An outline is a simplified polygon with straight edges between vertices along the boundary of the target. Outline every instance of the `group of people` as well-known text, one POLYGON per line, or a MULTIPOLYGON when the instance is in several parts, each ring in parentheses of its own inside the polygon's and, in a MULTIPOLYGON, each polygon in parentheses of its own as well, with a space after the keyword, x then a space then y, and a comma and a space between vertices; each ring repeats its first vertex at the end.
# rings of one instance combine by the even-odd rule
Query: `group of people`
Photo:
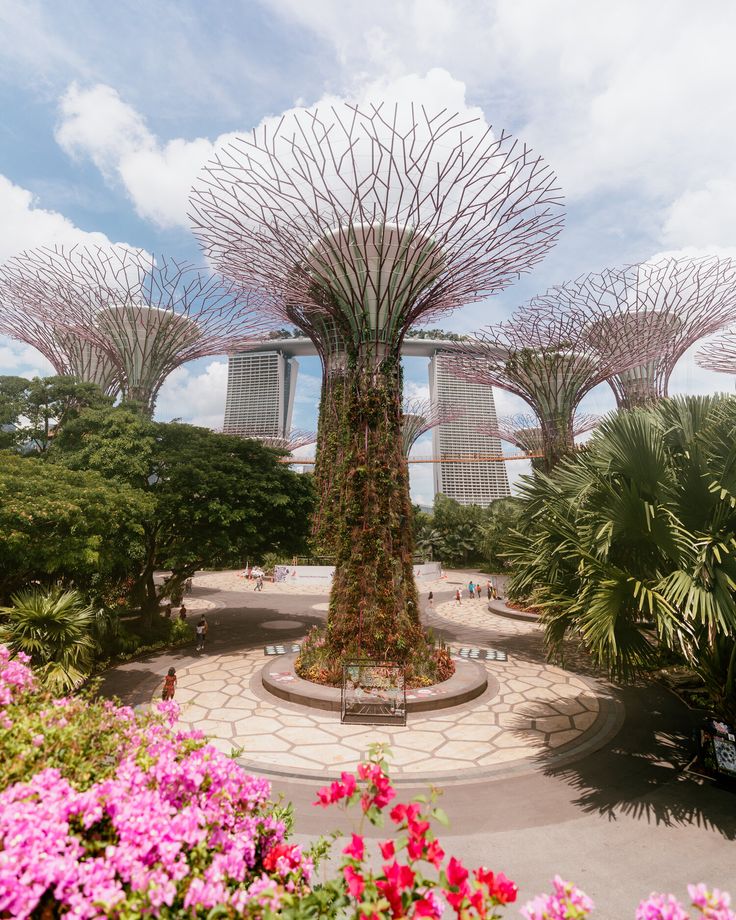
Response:
MULTIPOLYGON (((467 587, 468 597, 471 599, 476 598, 480 600, 483 592, 481 584, 470 580, 467 587)), ((489 579, 486 584, 486 592, 488 601, 497 599, 498 595, 495 586, 489 579)), ((456 605, 461 605, 462 597, 462 593, 461 588, 457 587, 455 595, 456 605)))

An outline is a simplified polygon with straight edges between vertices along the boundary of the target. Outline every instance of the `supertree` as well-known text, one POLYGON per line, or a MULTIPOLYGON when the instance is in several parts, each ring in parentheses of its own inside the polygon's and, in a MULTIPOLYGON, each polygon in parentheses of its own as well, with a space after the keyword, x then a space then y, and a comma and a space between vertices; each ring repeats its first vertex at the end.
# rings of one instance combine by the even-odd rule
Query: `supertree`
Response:
POLYGON ((285 451, 290 454, 294 451, 300 448, 316 442, 317 438, 316 432, 302 430, 300 429, 292 429, 286 437, 263 437, 253 436, 266 446, 285 451))
POLYGON ((532 407, 539 421, 542 446, 542 469, 549 470, 574 449, 573 430, 575 413, 583 397, 594 387, 615 374, 642 363, 651 356, 653 344, 647 337, 637 337, 627 325, 613 325, 604 350, 599 349, 598 327, 591 329, 591 318, 587 311, 571 305, 563 296, 564 288, 556 288, 518 309, 509 320, 487 328, 476 335, 475 341, 455 346, 454 370, 460 377, 502 388, 519 396, 532 407))
POLYGON ((0 332, 33 347, 47 359, 58 375, 75 377, 78 381, 96 383, 107 395, 116 395, 119 389, 117 366, 113 357, 108 351, 97 346, 53 322, 53 318, 36 315, 33 309, 33 302, 28 302, 25 284, 19 283, 7 266, 0 266, 0 332))
POLYGON ((608 380, 620 408, 633 408, 667 396, 669 379, 677 363, 686 351, 701 338, 718 330, 731 321, 736 303, 736 263, 719 257, 687 258, 668 257, 584 276, 542 296, 539 300, 550 299, 553 304, 568 303, 589 314, 591 340, 595 341, 601 354, 605 354, 611 342, 614 350, 623 335, 633 341, 639 339, 652 343, 647 359, 612 375, 608 380))
MULTIPOLYGON (((493 421, 479 427, 481 432, 512 444, 525 453, 531 455, 532 468, 542 469, 543 465, 544 443, 540 420, 536 415, 529 413, 518 413, 511 416, 502 416, 493 421)), ((576 411, 572 421, 572 434, 574 438, 595 428, 600 422, 600 416, 576 411)))
POLYGON ((429 400, 419 399, 406 399, 402 405, 402 414, 401 418, 402 428, 403 450, 407 459, 416 441, 425 433, 440 425, 448 423, 460 417, 464 414, 462 410, 451 406, 441 406, 434 404, 429 400))
POLYGON ((561 206, 553 172, 526 147, 506 134, 445 111, 433 114, 413 106, 357 106, 344 104, 325 110, 299 110, 228 145, 208 164, 191 200, 192 221, 208 256, 226 276, 250 286, 262 286, 284 305, 301 304, 331 319, 345 345, 346 367, 340 416, 344 425, 342 454, 331 490, 341 514, 328 625, 329 646, 339 655, 350 653, 407 661, 422 638, 412 567, 411 511, 407 466, 401 446, 400 346, 408 327, 468 302, 500 291, 542 258, 560 233, 561 206))
POLYGON ((256 334, 272 327, 274 321, 263 318, 264 297, 244 292, 242 287, 196 270, 187 264, 120 247, 42 248, 28 251, 9 260, 3 268, 3 279, 11 286, 30 323, 51 326, 54 338, 81 344, 83 355, 88 348, 111 359, 123 401, 139 404, 147 414, 152 414, 160 387, 174 368, 197 358, 243 349, 256 339, 256 334))
POLYGON ((736 330, 728 329, 708 343, 696 354, 696 363, 703 368, 729 374, 736 374, 736 330))

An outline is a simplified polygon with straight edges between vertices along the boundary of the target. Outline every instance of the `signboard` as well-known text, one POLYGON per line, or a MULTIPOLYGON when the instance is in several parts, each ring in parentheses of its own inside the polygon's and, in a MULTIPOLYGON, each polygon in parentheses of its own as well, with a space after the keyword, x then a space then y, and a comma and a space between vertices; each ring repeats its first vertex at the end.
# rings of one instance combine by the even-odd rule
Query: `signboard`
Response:
POLYGON ((406 698, 405 677, 403 669, 395 663, 368 659, 360 659, 344 662, 341 698, 341 719, 342 723, 385 725, 406 725, 406 698))

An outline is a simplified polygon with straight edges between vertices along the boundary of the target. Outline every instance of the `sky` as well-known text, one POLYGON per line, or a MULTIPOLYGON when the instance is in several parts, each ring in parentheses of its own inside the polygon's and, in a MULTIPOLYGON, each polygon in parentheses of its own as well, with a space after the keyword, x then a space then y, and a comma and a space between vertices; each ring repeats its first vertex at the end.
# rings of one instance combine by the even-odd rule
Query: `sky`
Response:
MULTIPOLYGON (((516 135, 544 157, 557 174, 566 202, 565 229, 545 260, 499 296, 463 308, 431 325, 468 333, 508 316, 514 307, 548 287, 590 272, 667 253, 736 253, 736 5, 730 0, 616 0, 273 0, 119 0, 114 5, 87 0, 0 0, 0 262, 29 247, 61 243, 121 243, 200 263, 202 259, 186 218, 188 192, 200 168, 222 141, 243 134, 295 107, 379 98, 465 112, 516 135)), ((228 359, 217 355, 177 369, 164 385, 156 416, 215 426, 222 423, 228 359)), ((698 369, 690 353, 678 364, 670 392, 733 391, 733 378, 698 369)), ((294 427, 314 429, 319 386, 319 362, 301 358, 294 427)), ((0 373, 31 376, 51 372, 41 356, 30 347, 0 337, 0 373)), ((431 466, 412 466, 412 495, 421 504, 432 501, 431 466)), ((427 362, 412 360, 405 369, 408 394, 427 395, 427 362)), ((583 410, 606 413, 615 403, 606 383, 587 396, 583 410)), ((499 415, 525 409, 519 400, 496 391, 499 415)), ((507 464, 512 482, 525 470, 526 463, 507 464)), ((431 453, 427 437, 414 448, 417 455, 431 453)))

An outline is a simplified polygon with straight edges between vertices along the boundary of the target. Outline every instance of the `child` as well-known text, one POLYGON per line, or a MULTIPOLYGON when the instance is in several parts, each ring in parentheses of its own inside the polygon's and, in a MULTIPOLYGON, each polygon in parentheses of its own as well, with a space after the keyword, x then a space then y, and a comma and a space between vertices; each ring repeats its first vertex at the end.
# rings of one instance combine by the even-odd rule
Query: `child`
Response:
POLYGON ((167 675, 164 680, 164 684, 161 696, 162 700, 170 700, 174 698, 175 689, 177 681, 175 667, 170 667, 167 675))
POLYGON ((461 605, 461 593, 459 587, 456 591, 455 599, 456 601, 456 605, 459 606, 461 605))

